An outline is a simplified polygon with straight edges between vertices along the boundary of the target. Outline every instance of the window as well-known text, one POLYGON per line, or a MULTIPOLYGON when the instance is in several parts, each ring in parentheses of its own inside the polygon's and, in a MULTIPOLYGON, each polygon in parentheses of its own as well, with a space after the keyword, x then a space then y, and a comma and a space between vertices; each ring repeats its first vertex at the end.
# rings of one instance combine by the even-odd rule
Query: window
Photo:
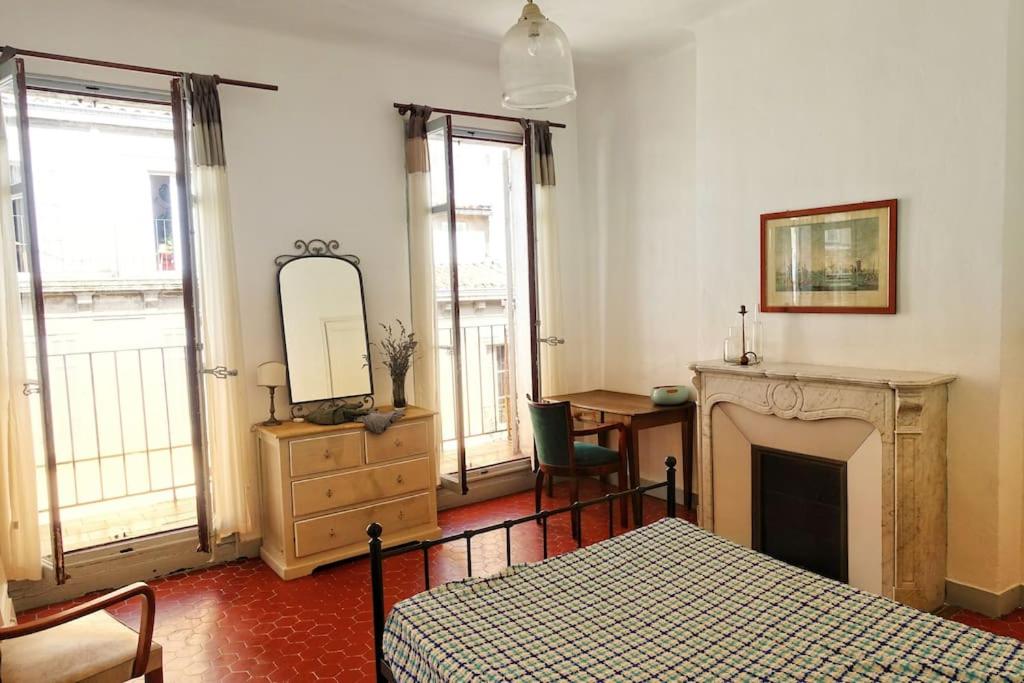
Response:
POLYGON ((433 219, 435 310, 438 351, 437 360, 442 430, 441 480, 454 484, 468 472, 524 458, 516 415, 516 368, 530 369, 529 325, 525 322, 517 327, 512 301, 517 293, 515 282, 526 283, 526 257, 512 246, 525 241, 525 178, 521 143, 459 138, 452 141, 454 219, 450 225, 446 165, 445 138, 437 135, 438 127, 428 141, 434 166, 430 175, 433 219), (457 296, 451 284, 453 264, 458 274, 457 296), (512 343, 521 328, 525 333, 520 343, 512 343), (460 449, 465 455, 465 469, 460 462, 460 449))
POLYGON ((176 270, 173 217, 173 208, 171 188, 171 176, 164 174, 151 174, 150 179, 150 188, 155 242, 156 270, 161 272, 172 271, 176 270))

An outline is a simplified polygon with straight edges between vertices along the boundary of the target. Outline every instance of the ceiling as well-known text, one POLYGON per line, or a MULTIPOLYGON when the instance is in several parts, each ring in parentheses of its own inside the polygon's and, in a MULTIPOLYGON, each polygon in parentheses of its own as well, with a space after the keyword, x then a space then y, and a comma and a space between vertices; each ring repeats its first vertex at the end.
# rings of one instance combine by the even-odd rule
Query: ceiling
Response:
MULTIPOLYGON (((545 15, 565 30, 575 51, 584 56, 594 58, 609 58, 620 54, 656 49, 690 39, 689 26, 723 7, 723 0, 536 0, 545 15)), ((372 15, 389 23, 405 22, 496 44, 517 19, 524 3, 520 0, 374 0, 372 15)), ((332 0, 336 4, 350 9, 367 8, 366 0, 332 0)))
MULTIPOLYGON (((288 31, 321 38, 355 37, 393 39, 455 54, 491 53, 503 34, 517 19, 524 0, 285 0, 177 0, 175 6, 180 9, 185 6, 199 13, 234 23, 288 31)), ((566 31, 578 61, 610 62, 690 41, 693 24, 742 0, 537 0, 543 12, 566 31)), ((154 4, 162 4, 161 0, 148 0, 154 4)))

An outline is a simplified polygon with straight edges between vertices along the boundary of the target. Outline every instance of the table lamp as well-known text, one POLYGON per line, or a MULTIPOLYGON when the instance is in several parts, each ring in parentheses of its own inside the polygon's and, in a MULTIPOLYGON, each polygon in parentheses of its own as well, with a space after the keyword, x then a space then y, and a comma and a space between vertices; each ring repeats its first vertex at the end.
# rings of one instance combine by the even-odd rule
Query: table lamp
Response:
POLYGON ((269 419, 260 424, 264 426, 274 426, 282 424, 275 416, 275 396, 276 388, 285 386, 286 382, 286 365, 280 362, 266 362, 261 364, 257 368, 257 385, 269 388, 270 395, 270 415, 269 419))

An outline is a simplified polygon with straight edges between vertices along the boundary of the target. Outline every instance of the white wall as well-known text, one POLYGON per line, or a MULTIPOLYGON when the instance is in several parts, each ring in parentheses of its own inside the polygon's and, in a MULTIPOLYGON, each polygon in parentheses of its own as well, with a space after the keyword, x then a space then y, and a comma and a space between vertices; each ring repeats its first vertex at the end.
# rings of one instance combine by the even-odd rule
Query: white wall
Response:
MULTIPOLYGON (((695 210, 695 157, 696 51, 693 44, 611 70, 580 69, 579 85, 580 173, 582 193, 581 215, 591 231, 591 257, 597 266, 591 299, 600 354, 598 383, 602 388, 644 394, 654 385, 688 383, 691 374, 686 365, 698 357, 696 329, 698 295, 694 288, 697 264, 695 210)), ((679 429, 669 426, 640 433, 641 470, 645 478, 662 478, 665 455, 680 455, 679 429)))
MULTIPOLYGON (((1007 81, 1008 88, 1007 125, 1006 206, 1003 249, 1003 305, 1002 362, 1003 390, 1000 405, 1001 426, 1000 437, 1005 447, 1001 449, 1001 466, 1004 489, 1000 494, 1001 516, 1005 527, 1002 531, 1009 535, 1024 533, 1024 496, 1014 492, 1014 478, 1018 483, 1024 475, 1024 363, 1021 356, 1024 352, 1024 224, 1024 2, 1013 2, 1010 9, 1007 81)), ((1024 565, 1020 569, 1021 583, 1024 583, 1024 565)), ((1019 559, 1024 563, 1024 549, 1019 559)))
POLYGON ((740 303, 753 307, 758 298, 758 216, 765 212, 894 197, 900 199, 898 316, 766 314, 768 359, 948 371, 961 375, 950 391, 949 456, 949 578, 992 591, 1019 584, 1020 527, 1002 528, 1021 497, 1019 467, 1009 472, 1012 445, 999 430, 1004 295, 1013 285, 1003 280, 1007 127, 1007 1, 888 0, 750 0, 695 27, 696 45, 637 61, 626 68, 589 76, 607 87, 593 102, 581 95, 579 123, 582 137, 597 147, 580 146, 583 196, 594 196, 609 228, 600 234, 609 258, 599 278, 611 292, 603 333, 603 370, 606 380, 641 390, 652 383, 676 381, 687 360, 721 355, 721 340, 740 303), (664 150, 684 150, 696 140, 694 172, 683 163, 664 169, 664 150), (623 161, 622 172, 590 173, 594 160, 623 161), (688 355, 659 370, 645 357, 672 358, 666 346, 688 355), (614 137, 587 136, 616 116, 621 120, 614 137), (695 98, 695 139, 686 120, 686 97, 695 98), (678 338, 665 342, 646 320, 678 338), (669 119, 680 125, 638 125, 669 119), (693 226, 684 217, 695 200, 693 226), (686 66, 695 60, 695 87, 686 66))
MULTIPOLYGON (((387 42, 324 41, 199 19, 169 4, 161 9, 121 0, 81 3, 68 0, 6 0, 3 9, 4 41, 22 48, 209 73, 279 84, 280 93, 228 87, 221 89, 240 287, 251 419, 266 417, 266 392, 255 386, 255 365, 281 357, 281 335, 273 258, 291 252, 294 239, 318 237, 339 239, 343 253, 356 253, 362 260, 371 336, 376 339, 377 321, 410 318, 402 123, 391 102, 415 102, 466 110, 501 113, 496 53, 477 59, 459 59, 387 42)), ((582 299, 585 264, 572 246, 582 233, 576 218, 576 132, 573 106, 547 113, 547 118, 568 123, 568 130, 555 132, 564 242, 567 297, 582 299)), ((30 70, 118 82, 139 83, 139 77, 124 72, 76 68, 54 62, 30 61, 30 70)), ((390 379, 380 367, 375 372, 378 403, 390 402, 390 379)), ((583 373, 585 355, 569 359, 573 376, 583 373)), ((581 325, 587 313, 579 308, 570 310, 570 324, 581 325)), ((145 84, 164 84, 165 79, 145 79, 145 84)))

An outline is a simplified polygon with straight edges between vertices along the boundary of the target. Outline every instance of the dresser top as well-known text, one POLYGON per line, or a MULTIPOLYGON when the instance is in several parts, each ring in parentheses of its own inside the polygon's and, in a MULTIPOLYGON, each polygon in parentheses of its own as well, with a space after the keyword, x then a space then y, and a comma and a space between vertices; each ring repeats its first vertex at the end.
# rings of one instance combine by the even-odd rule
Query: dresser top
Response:
POLYGON ((731 365, 721 360, 692 362, 690 369, 697 373, 730 374, 755 378, 762 377, 772 379, 816 381, 843 384, 857 384, 874 386, 903 387, 923 387, 946 384, 954 381, 957 377, 951 374, 916 371, 875 369, 811 364, 768 362, 750 366, 731 365))
MULTIPOLYGON (((348 422, 336 425, 321 425, 308 422, 295 422, 288 420, 277 426, 256 425, 256 431, 277 439, 285 439, 348 431, 364 430, 365 426, 360 422, 348 422)), ((409 405, 403 417, 394 424, 433 416, 436 412, 415 406, 409 405)), ((384 406, 376 409, 377 412, 386 412, 394 409, 389 406, 384 406)))

